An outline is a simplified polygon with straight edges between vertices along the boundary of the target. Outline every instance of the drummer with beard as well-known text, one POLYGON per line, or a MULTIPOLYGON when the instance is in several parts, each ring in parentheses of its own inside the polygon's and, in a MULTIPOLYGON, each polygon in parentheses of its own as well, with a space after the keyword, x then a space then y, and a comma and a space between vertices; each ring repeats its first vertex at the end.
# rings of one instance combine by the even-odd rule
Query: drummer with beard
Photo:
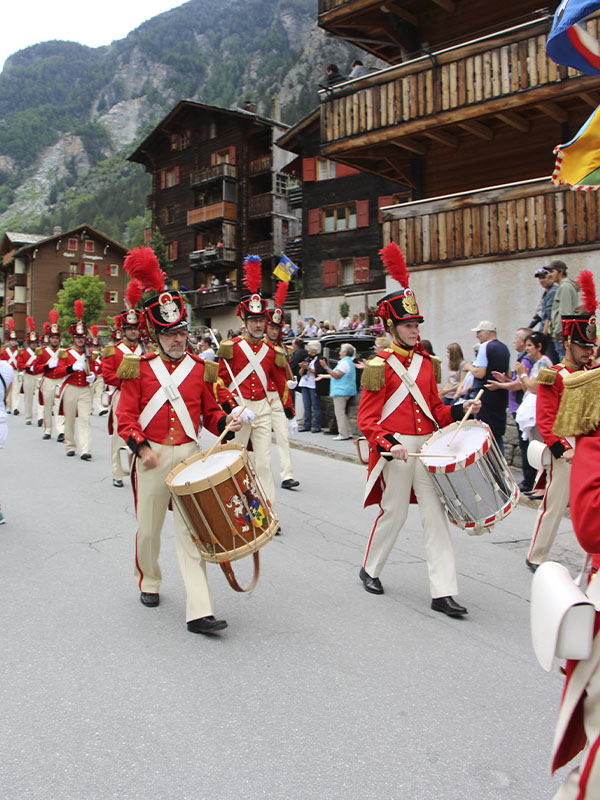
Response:
POLYGON ((393 339, 392 345, 367 362, 362 379, 362 390, 357 419, 358 425, 369 444, 369 467, 364 506, 378 504, 380 510, 370 535, 360 576, 366 592, 383 595, 384 590, 379 577, 406 519, 412 497, 418 502, 423 528, 432 609, 454 618, 467 614, 467 609, 455 601, 457 586, 455 559, 446 515, 428 472, 418 459, 407 455, 419 451, 427 439, 436 429, 462 419, 469 407, 475 413, 480 409, 480 401, 469 400, 462 405, 445 406, 440 400, 431 358, 420 344, 419 324, 423 322, 414 294, 408 287, 408 274, 402 253, 393 241, 380 252, 386 271, 403 287, 378 301, 378 314, 393 339))
MULTIPOLYGON (((163 291, 164 276, 150 247, 143 247, 130 251, 123 267, 144 286, 155 289, 158 293, 143 303, 145 317, 158 345, 158 351, 142 355, 126 354, 117 373, 121 381, 121 393, 117 410, 118 433, 136 456, 132 472, 138 525, 135 550, 135 574, 140 592, 140 602, 147 607, 158 607, 161 572, 158 562, 161 532, 170 497, 165 480, 170 471, 184 460, 199 452, 198 437, 202 423, 212 434, 219 435, 229 422, 233 433, 241 428, 241 421, 222 411, 215 401, 213 388, 217 367, 187 351, 188 329, 183 299, 178 292, 163 291)), ((205 564, 181 516, 175 512, 174 519, 175 546, 187 596, 186 614, 187 628, 192 633, 212 634, 227 627, 227 622, 214 616, 211 596, 207 581, 205 564)))

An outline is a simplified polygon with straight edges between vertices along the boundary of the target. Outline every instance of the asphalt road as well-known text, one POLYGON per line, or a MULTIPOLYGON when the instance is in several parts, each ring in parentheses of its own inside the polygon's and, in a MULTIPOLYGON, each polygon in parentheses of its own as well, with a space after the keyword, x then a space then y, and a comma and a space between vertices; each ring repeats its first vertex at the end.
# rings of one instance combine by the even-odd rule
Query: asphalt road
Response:
MULTIPOLYGON (((300 490, 280 492, 278 508, 284 533, 261 551, 262 573, 258 586, 249 596, 232 593, 217 567, 208 565, 217 614, 229 620, 229 630, 212 638, 189 634, 185 628, 183 587, 176 562, 170 518, 163 533, 161 607, 142 608, 133 577, 134 508, 130 488, 112 488, 105 420, 93 416, 94 460, 66 459, 63 445, 42 441, 39 428, 24 426, 23 416, 11 419, 7 448, 0 452, 0 500, 8 524, 0 528, 0 557, 3 564, 0 757, 0 790, 4 800, 140 800, 257 800, 263 798, 350 800, 537 800, 551 798, 561 779, 549 777, 549 753, 563 681, 557 669, 548 675, 539 667, 531 650, 528 617, 531 574, 523 562, 536 510, 521 506, 492 533, 478 538, 455 532, 461 602, 469 607, 468 619, 453 620, 431 611, 418 515, 414 509, 382 576, 386 594, 375 597, 363 591, 357 573, 374 513, 362 509, 365 467, 295 449, 293 458, 300 490)), ((580 559, 566 518, 554 553, 576 568, 580 559)), ((247 559, 238 566, 241 579, 248 579, 251 565, 247 559)))

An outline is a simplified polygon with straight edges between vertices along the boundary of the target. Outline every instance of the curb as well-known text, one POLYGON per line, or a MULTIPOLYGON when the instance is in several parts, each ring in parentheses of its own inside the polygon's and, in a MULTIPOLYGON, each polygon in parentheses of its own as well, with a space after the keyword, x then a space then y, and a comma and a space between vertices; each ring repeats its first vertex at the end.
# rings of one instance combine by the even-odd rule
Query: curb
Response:
MULTIPOLYGON (((321 446, 298 441, 294 439, 290 439, 289 442, 291 448, 300 450, 325 457, 332 458, 350 463, 361 464, 358 456, 334 450, 321 446)), ((275 441, 274 436, 272 441, 275 441)))

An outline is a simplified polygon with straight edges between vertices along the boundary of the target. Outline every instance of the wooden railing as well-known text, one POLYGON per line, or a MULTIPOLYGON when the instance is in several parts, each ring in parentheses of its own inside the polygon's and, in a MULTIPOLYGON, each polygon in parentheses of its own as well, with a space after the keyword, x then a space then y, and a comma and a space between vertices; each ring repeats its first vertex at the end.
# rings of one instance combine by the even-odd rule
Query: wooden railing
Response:
POLYGON ((349 4, 349 0, 319 0, 318 5, 318 14, 320 15, 328 12, 338 7, 349 4))
POLYGON ((598 245, 600 238, 600 191, 577 192, 552 186, 548 179, 494 187, 425 201, 420 201, 394 206, 382 212, 384 243, 394 240, 405 254, 407 264, 412 267, 433 267, 453 263, 477 260, 494 260, 542 251, 553 251, 557 248, 598 245))
POLYGON ((190 293, 192 302, 195 308, 200 309, 225 305, 237 305, 242 297, 242 291, 223 286, 212 288, 200 289, 190 293))
POLYGON ((235 219, 237 215, 237 207, 236 203, 222 202, 215 203, 193 209, 187 212, 187 223, 189 226, 206 222, 214 219, 225 218, 235 219))
POLYGON ((248 167, 248 174, 252 175, 257 174, 261 172, 270 171, 272 164, 272 160, 271 155, 266 155, 250 160, 248 167))
POLYGON ((249 198, 248 209, 250 215, 258 215, 270 213, 273 209, 273 201, 271 193, 260 194, 249 198))
POLYGON ((266 241, 250 243, 248 245, 248 252, 259 256, 263 259, 267 258, 273 255, 273 243, 270 239, 266 241))
POLYGON ((207 167, 191 172, 190 177, 190 185, 196 185, 225 177, 230 177, 235 179, 237 176, 237 170, 236 166, 228 163, 221 163, 219 164, 207 167))
POLYGON ((14 286, 19 286, 23 287, 27 286, 27 275, 23 273, 10 273, 7 278, 6 282, 7 290, 16 287, 14 286))
POLYGON ((212 247, 199 250, 195 250, 189 255, 190 265, 199 267, 215 265, 222 263, 226 263, 235 262, 237 254, 235 248, 219 247, 212 247))
MULTIPOLYGON (((575 69, 557 65, 545 55, 548 22, 536 20, 460 45, 381 70, 357 81, 343 83, 321 93, 321 141, 323 145, 350 137, 374 133, 395 127, 397 136, 423 131, 435 119, 436 126, 475 118, 484 113, 505 112, 523 105, 551 100, 558 94, 585 90, 600 85, 598 77, 584 76, 575 69)), ((585 24, 594 38, 598 38, 600 25, 598 16, 585 24)), ((362 136, 365 143, 374 137, 362 136)))

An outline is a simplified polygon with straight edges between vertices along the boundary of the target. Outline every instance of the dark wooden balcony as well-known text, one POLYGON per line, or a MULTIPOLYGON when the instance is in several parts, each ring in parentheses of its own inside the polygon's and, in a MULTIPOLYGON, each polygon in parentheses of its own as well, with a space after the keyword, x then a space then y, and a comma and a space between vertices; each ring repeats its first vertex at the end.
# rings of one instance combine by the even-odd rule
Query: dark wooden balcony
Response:
POLYGON ((237 179, 237 170, 236 165, 226 163, 222 163, 193 171, 190 175, 190 186, 195 187, 209 182, 226 178, 237 179))
POLYGON ((548 178, 504 185, 390 207, 382 212, 384 243, 394 240, 404 252, 408 267, 426 268, 511 258, 524 254, 551 254, 562 248, 579 249, 596 248, 600 235, 600 192, 579 192, 553 186, 548 178))
POLYGON ((219 247, 211 247, 193 251, 189 257, 190 265, 202 269, 215 268, 222 264, 229 265, 237 261, 237 252, 235 248, 219 247))
POLYGON ((225 218, 235 220, 237 215, 237 204, 235 203, 221 201, 196 208, 187 212, 187 222, 188 226, 198 226, 219 219, 225 218))
POLYGON ((248 210, 249 216, 263 216, 272 213, 273 209, 273 200, 271 192, 249 197, 248 206, 248 210))
MULTIPOLYGON (((557 65, 545 55, 548 21, 533 21, 424 56, 371 74, 363 78, 340 84, 321 94, 321 149, 322 155, 400 182, 416 183, 408 165, 415 156, 428 156, 441 150, 440 158, 457 162, 468 161, 469 142, 483 142, 488 151, 499 141, 517 133, 536 135, 535 129, 553 126, 556 144, 563 140, 564 126, 574 133, 600 101, 600 77, 584 75, 573 69, 557 65)), ((599 36, 599 16, 585 23, 594 38, 599 36)))
POLYGON ((22 273, 16 273, 12 272, 14 273, 9 274, 6 281, 6 285, 7 289, 11 289, 18 286, 21 287, 27 287, 27 275, 22 273))
POLYGON ((272 166, 272 160, 271 155, 264 155, 250 160, 248 166, 248 175, 255 175, 270 171, 272 166))
POLYGON ((239 290, 223 286, 221 287, 198 289, 188 295, 192 304, 196 310, 201 311, 210 308, 225 306, 234 306, 239 304, 243 293, 239 290))
POLYGON ((262 259, 270 258, 273 254, 273 243, 270 239, 266 241, 256 242, 248 244, 248 252, 252 254, 258 255, 262 259))

